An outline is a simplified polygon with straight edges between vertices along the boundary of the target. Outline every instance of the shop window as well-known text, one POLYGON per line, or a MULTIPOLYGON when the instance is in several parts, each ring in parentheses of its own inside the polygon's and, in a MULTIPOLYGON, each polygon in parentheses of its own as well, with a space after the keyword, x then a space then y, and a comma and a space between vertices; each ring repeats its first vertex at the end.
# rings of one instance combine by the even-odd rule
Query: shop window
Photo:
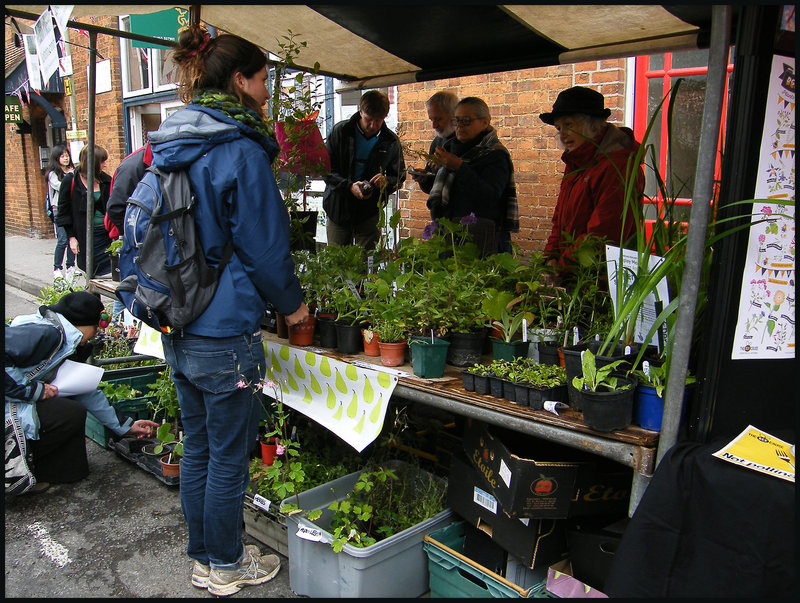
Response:
MULTIPOLYGON (((122 69, 123 97, 127 98, 176 89, 176 66, 172 59, 173 50, 169 49, 143 48, 134 47, 130 39, 119 38, 122 69)), ((130 20, 128 16, 119 18, 119 28, 123 31, 130 31, 130 20)))
MULTIPOLYGON (((651 219, 663 211, 665 201, 675 200, 676 218, 688 221, 694 185, 697 155, 699 146, 706 86, 708 52, 698 50, 637 57, 635 75, 634 128, 636 139, 642 141, 647 129, 662 100, 681 80, 676 93, 671 126, 668 122, 668 99, 662 105, 646 142, 653 147, 653 158, 648 151, 646 175, 647 216, 651 219), (664 191, 659 190, 654 165, 664 182, 664 191)), ((723 105, 721 129, 716 156, 715 179, 719 180, 721 155, 724 147, 724 136, 729 92, 733 68, 731 52, 729 60, 723 105)))

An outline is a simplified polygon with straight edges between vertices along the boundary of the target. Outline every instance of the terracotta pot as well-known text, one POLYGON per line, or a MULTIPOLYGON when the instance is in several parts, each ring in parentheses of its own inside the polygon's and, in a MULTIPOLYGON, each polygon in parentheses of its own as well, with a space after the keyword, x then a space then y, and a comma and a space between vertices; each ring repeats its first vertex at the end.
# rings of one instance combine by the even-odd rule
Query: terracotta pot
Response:
POLYGON ((164 477, 175 476, 180 476, 180 461, 176 462, 168 463, 167 460, 170 455, 165 455, 160 459, 162 468, 162 474, 164 477))
POLYGON ((304 346, 308 346, 313 344, 315 324, 316 320, 314 316, 309 315, 307 319, 301 323, 293 325, 288 327, 288 332, 289 342, 291 345, 304 346))
POLYGON ((261 452, 262 460, 265 465, 271 466, 273 463, 276 455, 277 449, 277 444, 275 438, 270 438, 271 443, 266 443, 263 441, 261 441, 261 452))
POLYGON ((393 343, 379 342, 381 362, 385 366, 400 366, 404 364, 405 360, 406 341, 394 342, 393 343))
POLYGON ((362 329, 363 340, 364 344, 364 353, 368 356, 376 357, 381 355, 379 344, 379 339, 377 333, 376 333, 370 329, 362 329))

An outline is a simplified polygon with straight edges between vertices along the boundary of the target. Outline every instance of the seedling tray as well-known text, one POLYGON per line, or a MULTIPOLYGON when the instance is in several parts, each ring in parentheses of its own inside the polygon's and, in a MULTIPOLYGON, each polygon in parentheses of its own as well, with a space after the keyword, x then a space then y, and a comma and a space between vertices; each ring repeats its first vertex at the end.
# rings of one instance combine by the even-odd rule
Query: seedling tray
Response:
POLYGON ((113 450, 145 471, 155 476, 160 481, 169 486, 179 486, 180 476, 165 476, 163 475, 159 456, 149 455, 141 452, 142 448, 148 444, 157 442, 157 440, 149 439, 141 439, 125 437, 115 442, 114 441, 112 446, 113 450))

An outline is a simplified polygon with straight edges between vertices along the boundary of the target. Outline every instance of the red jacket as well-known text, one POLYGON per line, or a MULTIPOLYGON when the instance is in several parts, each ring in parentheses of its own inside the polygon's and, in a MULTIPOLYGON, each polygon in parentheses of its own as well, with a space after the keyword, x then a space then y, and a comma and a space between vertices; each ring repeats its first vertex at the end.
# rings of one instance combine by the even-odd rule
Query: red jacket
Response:
MULTIPOLYGON (((564 230, 577 238, 589 233, 607 238, 610 244, 620 244, 633 234, 635 227, 633 213, 630 208, 625 223, 625 233, 621 236, 628 158, 635 156, 640 146, 630 129, 609 124, 605 131, 597 136, 594 143, 586 142, 573 151, 562 153, 565 170, 552 220, 553 228, 545 246, 545 255, 559 259, 559 264, 564 265, 564 257, 570 255, 570 250, 562 234, 564 230)), ((638 204, 643 203, 644 173, 641 164, 637 168, 638 204)))

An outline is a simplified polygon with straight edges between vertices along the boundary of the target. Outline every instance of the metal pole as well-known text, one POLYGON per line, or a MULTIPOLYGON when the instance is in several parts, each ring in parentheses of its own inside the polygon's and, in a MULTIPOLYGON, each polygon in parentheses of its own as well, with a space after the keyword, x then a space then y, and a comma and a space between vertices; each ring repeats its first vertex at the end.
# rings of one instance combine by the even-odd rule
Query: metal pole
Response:
POLYGON ((727 74, 731 12, 730 6, 713 6, 708 72, 702 126, 689 225, 685 264, 682 280, 681 292, 674 334, 674 344, 671 354, 670 367, 665 395, 665 407, 656 461, 657 465, 666 453, 676 443, 681 412, 699 288, 701 277, 711 199, 713 194, 714 167, 721 120, 721 111, 727 74))
POLYGON ((87 197, 86 232, 85 250, 87 283, 93 276, 94 269, 93 248, 94 212, 94 186, 95 176, 94 172, 95 156, 95 107, 97 36, 97 32, 89 32, 89 63, 88 86, 88 110, 87 141, 88 147, 86 155, 87 197))

